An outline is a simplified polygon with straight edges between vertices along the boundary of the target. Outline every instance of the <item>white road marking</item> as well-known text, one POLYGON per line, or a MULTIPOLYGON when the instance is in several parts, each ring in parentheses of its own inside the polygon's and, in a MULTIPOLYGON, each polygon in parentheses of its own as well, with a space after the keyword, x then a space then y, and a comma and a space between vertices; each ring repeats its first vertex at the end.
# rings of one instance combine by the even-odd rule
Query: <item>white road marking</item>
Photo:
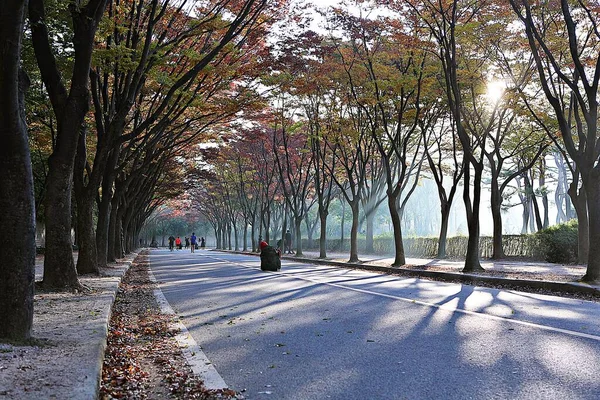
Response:
MULTIPOLYGON (((315 279, 297 276, 289 272, 279 271, 270 273, 279 274, 317 284, 320 284, 343 289, 365 294, 373 295, 414 304, 435 308, 447 311, 476 316, 492 320, 509 322, 519 325, 568 335, 592 340, 600 342, 600 336, 559 328, 493 315, 480 312, 461 309, 444 304, 437 304, 409 298, 382 293, 376 292, 369 290, 349 287, 341 284, 320 281, 315 279)), ((209 257, 211 258, 250 269, 256 269, 257 267, 251 266, 241 263, 212 256, 209 257)), ((334 269, 342 270, 344 269, 336 266, 329 266, 334 269)))
MULTIPOLYGON (((228 386, 208 358, 195 341, 183 323, 179 322, 173 323, 179 332, 175 337, 185 357, 193 372, 202 379, 206 388, 210 390, 215 390, 228 388, 228 386)), ((161 309, 164 314, 172 315, 176 314, 165 297, 160 288, 157 284, 154 294, 161 309)), ((155 278, 151 270, 149 270, 150 279, 153 283, 158 283, 155 278)))

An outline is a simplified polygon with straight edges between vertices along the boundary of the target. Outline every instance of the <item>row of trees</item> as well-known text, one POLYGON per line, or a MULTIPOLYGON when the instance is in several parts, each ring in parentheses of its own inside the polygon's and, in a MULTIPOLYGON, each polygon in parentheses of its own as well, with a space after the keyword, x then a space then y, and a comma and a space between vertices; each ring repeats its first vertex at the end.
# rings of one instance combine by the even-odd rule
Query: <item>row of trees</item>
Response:
POLYGON ((3 241, 0 245, 0 316, 5 322, 0 329, 0 337, 24 339, 30 335, 34 280, 36 200, 38 206, 37 219, 45 224, 45 257, 42 287, 46 289, 72 290, 81 288, 77 274, 98 273, 99 268, 135 247, 140 230, 153 211, 167 200, 182 193, 186 184, 185 165, 196 143, 215 139, 212 128, 224 123, 255 101, 255 71, 260 69, 265 33, 284 3, 264 0, 173 1, 169 0, 99 0, 58 2, 32 0, 28 2, 12 1, 3 5, 1 15, 2 76, 0 81, 2 149, 0 202, 3 241), (76 232, 79 257, 74 265, 72 229, 76 232), (33 146, 33 164, 28 142, 33 146))
MULTIPOLYGON (((502 258, 502 208, 511 184, 531 188, 534 169, 543 186, 547 160, 555 157, 560 177, 556 197, 560 215, 572 214, 565 193, 569 195, 579 221, 579 261, 589 264, 584 281, 600 280, 598 204, 600 140, 597 130, 597 94, 600 75, 598 13, 591 3, 565 1, 532 5, 526 1, 445 1, 356 2, 354 7, 331 8, 322 14, 327 30, 322 35, 306 29, 282 39, 272 50, 273 66, 264 80, 271 106, 258 118, 237 127, 238 140, 223 150, 214 162, 209 180, 196 194, 198 205, 212 222, 220 246, 233 230, 236 242, 242 228, 245 246, 248 231, 254 244, 258 235, 269 238, 273 215, 290 215, 295 234, 297 254, 302 254, 300 227, 304 221, 308 232, 315 227, 306 217, 310 208, 317 207, 320 220, 320 253, 325 258, 325 240, 328 209, 335 194, 343 196, 353 213, 350 260, 357 260, 357 236, 360 208, 367 221, 367 238, 369 242, 369 220, 378 204, 387 203, 393 226, 396 252, 394 265, 405 264, 401 219, 407 202, 421 178, 433 179, 438 187, 441 217, 438 256, 444 257, 449 213, 456 196, 462 194, 467 215, 469 239, 463 271, 482 270, 479 259, 480 215, 483 182, 489 180, 490 201, 494 226, 494 258, 502 258), (485 93, 495 80, 502 82, 499 94, 485 93)), ((529 192, 523 189, 521 203, 534 205, 539 228, 548 224, 548 195, 542 193, 543 214, 529 192)))
POLYGON ((54 289, 79 288, 78 273, 91 273, 134 246, 143 223, 166 200, 193 189, 195 201, 215 228, 220 245, 228 237, 264 235, 268 239, 271 221, 288 214, 297 239, 297 252, 301 255, 300 226, 316 229, 306 216, 313 205, 319 209, 322 257, 328 212, 333 196, 342 195, 352 212, 351 261, 357 258, 356 235, 361 207, 368 222, 376 206, 386 203, 392 221, 396 250, 395 265, 405 264, 402 236, 402 212, 420 179, 426 176, 436 181, 441 205, 440 253, 443 257, 449 209, 462 189, 470 236, 464 270, 479 270, 479 218, 483 181, 489 177, 494 221, 494 257, 502 257, 502 205, 508 186, 517 178, 531 188, 531 168, 544 164, 550 150, 564 167, 560 187, 568 192, 579 221, 580 257, 589 264, 584 280, 600 280, 600 144, 597 127, 597 98, 600 73, 598 10, 594 2, 560 0, 542 3, 524 0, 362 1, 323 12, 325 34, 304 30, 285 36, 295 21, 300 29, 309 22, 287 11, 284 2, 261 0, 217 0, 198 2, 161 0, 9 1, 0 9, 0 80, 1 186, 0 297, 1 337, 26 338, 30 333, 32 312, 35 218, 45 221, 46 241, 43 287, 54 289), (284 13, 289 16, 273 45, 268 48, 265 33, 284 13), (484 96, 491 79, 503 80, 501 100, 484 96), (194 145, 200 141, 229 142, 221 151, 194 145), (77 266, 73 262, 71 232, 74 227, 80 251, 77 266), (201 152, 212 165, 193 165, 201 152))

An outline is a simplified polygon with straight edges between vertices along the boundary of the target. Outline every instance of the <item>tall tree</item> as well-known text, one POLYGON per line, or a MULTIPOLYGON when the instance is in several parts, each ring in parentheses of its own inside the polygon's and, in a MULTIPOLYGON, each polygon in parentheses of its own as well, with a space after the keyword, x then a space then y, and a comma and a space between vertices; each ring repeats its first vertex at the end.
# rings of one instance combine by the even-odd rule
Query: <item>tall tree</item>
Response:
POLYGON ((453 122, 449 115, 448 118, 440 118, 438 124, 435 129, 423 130, 425 153, 430 173, 436 185, 440 202, 441 222, 438 240, 437 258, 446 258, 446 248, 449 223, 451 208, 460 183, 462 179, 464 163, 459 156, 460 150, 460 146, 458 146, 453 122), (446 178, 451 174, 449 189, 445 182, 446 178), (445 120, 449 120, 447 124, 445 120))
MULTIPOLYGON (((101 265, 114 258, 110 248, 111 207, 119 153, 125 143, 146 134, 164 134, 166 126, 185 114, 185 110, 196 107, 204 115, 202 105, 238 78, 236 70, 246 71, 251 64, 245 56, 259 43, 263 42, 263 28, 272 15, 267 12, 268 5, 272 5, 271 12, 275 12, 276 3, 265 0, 248 0, 233 2, 226 0, 212 0, 207 2, 160 0, 144 0, 136 3, 116 4, 109 9, 111 20, 102 32, 104 40, 92 73, 92 84, 96 127, 99 147, 96 153, 95 164, 90 180, 96 176, 95 182, 102 180, 102 193, 99 209, 97 236, 98 258, 101 265), (187 9, 194 6, 194 13, 187 9), (121 26, 117 21, 125 21, 121 26)), ((235 93, 229 92, 231 98, 242 97, 243 89, 235 93)), ((222 109, 224 116, 231 116, 232 109, 222 109)), ((91 184, 91 189, 95 194, 98 188, 91 184)), ((94 258, 88 257, 90 263, 94 258)))
POLYGON ((421 127, 420 122, 426 113, 422 113, 424 103, 426 98, 422 96, 428 52, 424 51, 416 32, 410 22, 387 18, 375 20, 368 17, 363 18, 340 14, 336 18, 347 31, 350 38, 348 46, 340 46, 338 51, 348 75, 349 85, 356 103, 368 121, 369 131, 383 164, 388 206, 394 230, 395 258, 393 265, 404 265, 405 261, 401 221, 402 211, 410 195, 415 189, 423 160, 421 127))
POLYGON ((479 260, 480 242, 480 208, 482 192, 482 180, 485 164, 484 151, 491 125, 473 124, 469 114, 477 105, 476 88, 482 86, 476 83, 485 80, 484 72, 487 58, 480 55, 485 49, 473 40, 483 34, 490 22, 495 20, 494 14, 497 10, 489 6, 489 1, 455 0, 444 2, 427 0, 407 2, 421 20, 428 28, 438 46, 438 53, 441 64, 448 104, 456 127, 456 131, 463 152, 464 170, 463 200, 465 204, 469 236, 463 272, 483 271, 479 260))
MULTIPOLYGON (((542 3, 533 7, 532 2, 525 0, 509 0, 513 10, 524 26, 528 44, 532 52, 542 88, 554 111, 560 130, 562 141, 568 153, 580 172, 587 201, 587 220, 589 221, 589 249, 587 271, 582 280, 592 282, 600 281, 600 136, 598 128, 598 87, 600 79, 600 18, 597 2, 560 0, 560 12, 550 4, 542 3)), ((578 213, 581 223, 586 216, 578 213)))
POLYGON ((56 143, 54 150, 48 161, 49 164, 45 208, 46 224, 46 238, 43 285, 50 288, 76 288, 80 286, 77 276, 72 251, 71 229, 72 210, 71 203, 74 163, 79 139, 85 116, 89 109, 89 73, 97 28, 106 6, 108 0, 91 0, 84 4, 73 0, 68 3, 73 32, 73 43, 74 61, 68 77, 69 81, 65 81, 58 66, 52 42, 53 38, 49 31, 44 0, 30 0, 29 5, 29 14, 33 44, 42 79, 47 89, 57 122, 56 143))
POLYGON ((28 85, 28 77, 20 68, 21 52, 25 12, 28 1, 10 0, 3 3, 0 9, 0 140, 2 144, 0 148, 0 210, 0 279, 0 338, 15 340, 25 340, 30 338, 33 319, 33 305, 35 270, 35 201, 33 191, 33 178, 24 107, 24 93, 28 85))

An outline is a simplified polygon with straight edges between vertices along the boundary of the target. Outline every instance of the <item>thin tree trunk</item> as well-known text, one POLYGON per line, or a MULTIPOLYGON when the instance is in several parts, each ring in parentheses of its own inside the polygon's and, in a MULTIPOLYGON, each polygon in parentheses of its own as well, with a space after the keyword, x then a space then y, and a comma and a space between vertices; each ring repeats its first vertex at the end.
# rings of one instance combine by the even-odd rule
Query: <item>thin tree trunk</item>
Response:
POLYGON ((375 210, 366 215, 366 234, 365 253, 370 254, 374 254, 374 226, 375 210))
POLYGON ((352 212, 352 224, 351 228, 350 249, 350 255, 349 262, 353 263, 354 262, 358 262, 358 246, 357 239, 358 235, 359 215, 359 202, 356 200, 349 204, 352 212))
POLYGON ((441 259, 446 258, 447 235, 449 223, 450 214, 451 210, 451 204, 446 203, 441 206, 441 225, 438 243, 437 258, 441 259))
POLYGON ((303 218, 299 217, 295 217, 294 220, 295 226, 296 252, 296 256, 303 256, 302 242, 301 231, 301 225, 303 218))
POLYGON ((406 264, 405 256, 402 238, 401 224, 401 220, 399 212, 397 206, 397 198, 393 195, 388 192, 388 206, 392 223, 394 236, 395 252, 395 259, 391 266, 401 266, 406 264))
POLYGON ((77 219, 78 241, 78 246, 79 250, 77 264, 77 272, 80 274, 99 274, 96 246, 96 238, 94 230, 93 209, 94 199, 85 195, 81 195, 77 200, 77 219))
POLYGON ((326 233, 327 225, 327 221, 328 213, 320 204, 319 206, 320 229, 319 246, 319 258, 324 259, 327 257, 327 231, 326 233))
POLYGON ((465 182, 463 196, 467 213, 468 232, 469 232, 467 251, 465 257, 465 264, 462 272, 475 272, 484 270, 481 266, 479 256, 480 247, 479 226, 479 219, 481 191, 481 182, 482 170, 476 167, 473 185, 473 203, 471 203, 469 190, 470 188, 470 169, 467 165, 464 170, 465 182))
POLYGON ((577 186, 578 186, 579 179, 572 181, 569 187, 568 194, 572 201, 573 206, 577 215, 578 223, 578 264, 585 264, 588 262, 589 254, 589 226, 587 204, 586 191, 583 186, 578 190, 577 186))
POLYGON ((113 261, 109 255, 110 228, 112 211, 117 211, 113 209, 113 187, 116 175, 115 169, 118 162, 120 152, 118 148, 112 151, 106 166, 106 170, 102 182, 102 197, 98 206, 98 220, 96 232, 96 239, 98 262, 99 267, 106 267, 109 261, 113 261))
POLYGON ((503 224, 501 212, 502 196, 498 187, 497 177, 492 177, 491 198, 491 210, 493 222, 493 250, 491 258, 496 260, 505 258, 505 255, 503 249, 503 231, 503 224))

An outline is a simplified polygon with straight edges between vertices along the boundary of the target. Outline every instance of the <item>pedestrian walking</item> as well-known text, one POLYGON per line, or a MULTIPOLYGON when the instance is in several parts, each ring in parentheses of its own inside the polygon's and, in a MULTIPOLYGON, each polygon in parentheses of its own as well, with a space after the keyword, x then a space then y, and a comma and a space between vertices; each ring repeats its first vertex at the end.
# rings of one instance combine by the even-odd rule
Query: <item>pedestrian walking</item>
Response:
POLYGON ((292 254, 292 238, 290 230, 288 229, 285 234, 285 247, 284 252, 286 251, 289 253, 287 254, 292 254))
POLYGON ((200 242, 200 246, 203 250, 205 247, 205 238, 203 237, 201 237, 200 242))
POLYGON ((182 249, 182 242, 180 238, 181 237, 177 237, 175 240, 175 244, 177 249, 180 250, 182 249))
POLYGON ((169 250, 172 251, 173 251, 174 247, 175 239, 172 235, 168 238, 169 244, 169 250))
POLYGON ((195 232, 193 232, 190 238, 191 249, 191 253, 194 253, 197 241, 197 236, 196 238, 195 232))

